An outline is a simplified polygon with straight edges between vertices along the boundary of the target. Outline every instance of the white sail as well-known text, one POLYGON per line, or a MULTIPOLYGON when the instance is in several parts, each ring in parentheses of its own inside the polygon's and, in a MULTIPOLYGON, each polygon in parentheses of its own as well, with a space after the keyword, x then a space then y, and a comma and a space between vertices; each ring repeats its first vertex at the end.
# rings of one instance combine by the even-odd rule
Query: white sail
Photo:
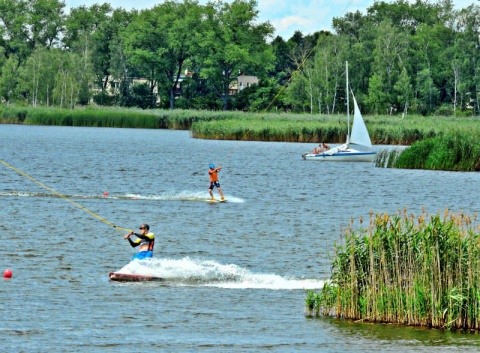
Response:
POLYGON ((349 141, 349 143, 354 144, 361 145, 372 149, 372 145, 370 137, 359 108, 354 95, 352 94, 354 105, 354 116, 351 134, 349 141))
POLYGON ((352 91, 354 103, 354 117, 351 132, 350 128, 349 97, 348 68, 348 62, 346 62, 346 84, 347 116, 347 138, 346 143, 326 151, 320 152, 316 150, 302 154, 302 158, 306 160, 329 161, 352 162, 371 162, 375 159, 376 152, 372 150, 372 145, 368 131, 355 98, 352 91), (366 148, 353 149, 349 146, 351 144, 363 146, 366 148))

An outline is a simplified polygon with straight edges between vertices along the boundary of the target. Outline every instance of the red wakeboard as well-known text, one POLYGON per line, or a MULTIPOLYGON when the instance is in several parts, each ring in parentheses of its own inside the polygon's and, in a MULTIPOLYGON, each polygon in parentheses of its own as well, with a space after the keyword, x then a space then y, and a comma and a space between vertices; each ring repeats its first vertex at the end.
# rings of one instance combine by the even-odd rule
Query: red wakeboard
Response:
POLYGON ((110 272, 109 275, 109 279, 113 281, 128 282, 132 282, 153 281, 161 281, 164 279, 160 277, 149 276, 136 274, 129 274, 114 272, 110 272))

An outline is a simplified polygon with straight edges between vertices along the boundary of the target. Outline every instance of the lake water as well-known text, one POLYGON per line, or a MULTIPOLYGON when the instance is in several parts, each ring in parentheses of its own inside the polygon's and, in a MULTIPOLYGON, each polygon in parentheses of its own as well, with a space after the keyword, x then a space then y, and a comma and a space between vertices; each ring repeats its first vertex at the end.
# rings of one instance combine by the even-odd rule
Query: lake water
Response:
POLYGON ((304 314, 305 288, 320 288, 329 276, 332 250, 335 243, 341 243, 341 231, 351 219, 368 218, 369 213, 395 212, 406 207, 411 213, 418 213, 424 208, 432 214, 447 209, 472 213, 480 211, 479 188, 480 174, 386 169, 367 163, 324 163, 302 160, 301 154, 313 148, 313 144, 193 140, 186 131, 0 125, 0 159, 15 169, 0 163, 0 229, 1 233, 0 270, 12 268, 13 278, 0 280, 0 347, 2 352, 278 352, 384 352, 479 351, 480 336, 414 328, 349 322, 328 318, 307 318, 304 314), (155 258, 147 268, 129 262, 134 251, 123 238, 124 232, 111 226, 136 229, 142 223, 148 223, 156 235, 155 258), (164 282, 136 283, 109 282, 108 273, 125 267, 166 278, 164 282), (223 166, 220 181, 228 202, 223 204, 206 202, 209 163, 223 166))

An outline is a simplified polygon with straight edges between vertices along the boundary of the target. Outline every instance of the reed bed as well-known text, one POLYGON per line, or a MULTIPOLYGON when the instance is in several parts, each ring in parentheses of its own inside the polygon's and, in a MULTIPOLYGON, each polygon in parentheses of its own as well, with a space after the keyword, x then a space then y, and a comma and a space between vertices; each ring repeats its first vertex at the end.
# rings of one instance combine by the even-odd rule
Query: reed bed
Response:
MULTIPOLYGON (((265 114, 263 115, 248 115, 241 118, 232 118, 227 121, 213 119, 209 121, 205 120, 194 122, 191 128, 192 136, 197 138, 212 139, 273 141, 298 142, 320 142, 341 143, 345 142, 347 134, 347 117, 343 115, 335 115, 323 116, 276 114, 277 115, 265 114)), ((445 118, 436 118, 414 117, 407 119, 400 119, 396 117, 370 117, 365 120, 373 144, 402 145, 410 145, 416 141, 440 136, 454 129, 462 129, 466 131, 480 132, 479 126, 476 120, 471 118, 464 118, 453 121, 445 118)))
POLYGON ((29 109, 27 108, 20 108, 2 107, 4 108, 0 108, 0 123, 9 124, 22 124, 28 114, 29 109))
MULTIPOLYGON (((266 141, 343 143, 346 139, 347 131, 347 115, 321 115, 278 113, 251 113, 236 111, 164 110, 142 110, 137 108, 103 107, 90 106, 71 109, 62 109, 42 107, 16 107, 0 108, 0 122, 47 125, 88 126, 100 127, 153 128, 191 130, 192 137, 209 139, 254 140, 266 141)), ((475 117, 425 117, 412 115, 405 118, 397 116, 366 116, 365 121, 374 144, 410 145, 416 141, 438 137, 455 129, 464 131, 480 133, 480 125, 475 117)))
POLYGON ((398 150, 383 151, 379 153, 375 162, 377 166, 381 166, 394 168, 415 169, 441 170, 456 171, 480 171, 480 134, 476 131, 461 131, 455 130, 440 135, 436 137, 414 142, 411 147, 402 150, 398 150))
POLYGON ((144 110, 133 108, 97 108, 93 107, 72 109, 74 110, 41 107, 35 108, 12 108, 0 108, 0 123, 16 123, 34 125, 82 126, 95 127, 136 128, 165 129, 175 129, 186 130, 190 128, 193 122, 201 120, 221 120, 225 119, 238 118, 238 114, 218 112, 178 110, 144 110))
POLYGON ((259 120, 255 119, 248 119, 238 120, 211 121, 209 122, 204 121, 196 122, 192 125, 191 132, 193 137, 197 138, 212 139, 239 140, 272 141, 295 142, 308 142, 327 141, 335 143, 344 141, 347 134, 347 128, 345 124, 340 124, 336 122, 328 122, 320 125, 318 122, 312 121, 278 120, 268 119, 259 120))
POLYGON ((99 127, 138 128, 159 128, 160 122, 157 116, 147 111, 124 109, 76 109, 72 110, 49 108, 39 108, 30 110, 23 124, 34 125, 76 126, 99 127))
POLYGON ((391 168, 395 168, 396 164, 396 162, 400 156, 406 148, 410 148, 407 146, 401 146, 403 147, 389 148, 385 148, 377 152, 377 154, 375 158, 374 163, 376 167, 391 168))
POLYGON ((358 321, 407 325, 456 330, 480 330, 480 235, 476 212, 473 217, 463 213, 453 214, 446 210, 441 214, 430 215, 424 210, 417 216, 410 214, 405 209, 393 214, 371 214, 368 227, 354 231, 352 221, 342 233, 346 244, 335 246, 335 254, 332 264, 332 275, 321 292, 308 291, 305 299, 307 315, 315 316, 326 315, 358 321))

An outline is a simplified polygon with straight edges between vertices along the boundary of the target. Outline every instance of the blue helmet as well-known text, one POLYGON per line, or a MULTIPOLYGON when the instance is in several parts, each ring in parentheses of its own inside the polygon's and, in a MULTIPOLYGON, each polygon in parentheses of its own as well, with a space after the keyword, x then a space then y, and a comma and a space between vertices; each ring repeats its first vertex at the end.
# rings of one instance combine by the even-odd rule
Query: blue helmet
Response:
POLYGON ((210 169, 214 169, 215 167, 215 165, 214 164, 210 164, 209 167, 210 169))

